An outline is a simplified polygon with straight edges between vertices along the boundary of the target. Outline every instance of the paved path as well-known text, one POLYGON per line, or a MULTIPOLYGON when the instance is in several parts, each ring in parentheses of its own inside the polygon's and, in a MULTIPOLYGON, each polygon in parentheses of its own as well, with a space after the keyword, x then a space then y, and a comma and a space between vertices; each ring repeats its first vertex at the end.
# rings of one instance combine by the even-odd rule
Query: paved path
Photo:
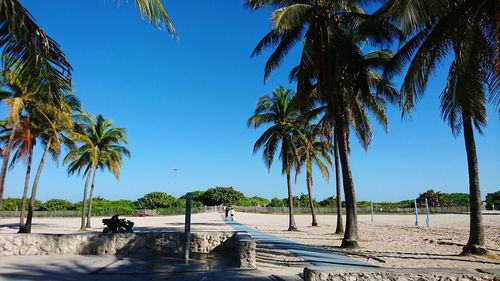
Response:
POLYGON ((261 243, 270 244, 274 246, 288 251, 310 263, 315 266, 325 266, 341 268, 358 268, 377 267, 366 263, 326 250, 316 247, 298 243, 276 236, 265 233, 256 229, 228 219, 226 223, 232 227, 237 231, 244 231, 250 234, 255 239, 258 244, 261 243))

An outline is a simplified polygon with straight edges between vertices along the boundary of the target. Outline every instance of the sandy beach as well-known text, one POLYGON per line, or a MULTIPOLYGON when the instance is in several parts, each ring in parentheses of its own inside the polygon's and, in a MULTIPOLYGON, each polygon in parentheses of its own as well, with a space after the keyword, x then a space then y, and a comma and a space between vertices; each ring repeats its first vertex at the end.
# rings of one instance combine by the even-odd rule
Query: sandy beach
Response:
MULTIPOLYGON (((332 250, 359 260, 384 267, 431 268, 450 268, 467 269, 490 268, 500 269, 500 215, 484 215, 486 244, 492 255, 491 257, 469 257, 459 256, 462 247, 467 242, 469 216, 459 214, 431 215, 431 227, 425 226, 425 216, 421 217, 420 227, 415 226, 415 217, 410 215, 376 215, 372 224, 368 215, 359 215, 360 248, 355 250, 344 250, 339 248, 342 236, 334 234, 336 219, 335 215, 324 215, 318 216, 319 227, 310 227, 311 215, 296 215, 295 217, 299 232, 290 232, 286 230, 288 220, 286 215, 277 215, 236 213, 237 221, 265 232, 297 242, 332 250)), ((281 274, 297 274, 308 264, 289 252, 264 244, 259 244, 257 250, 258 269, 281 274)), ((166 216, 162 217, 136 217, 128 218, 134 221, 136 231, 183 231, 184 223, 184 216, 166 216)), ((80 218, 34 218, 33 233, 78 233, 80 218)), ((192 231, 232 231, 231 227, 225 224, 217 213, 204 213, 192 215, 192 231)), ((17 218, 1 218, 0 223, 0 233, 15 233, 17 229, 17 218)), ((93 231, 102 231, 101 218, 92 218, 93 231)))

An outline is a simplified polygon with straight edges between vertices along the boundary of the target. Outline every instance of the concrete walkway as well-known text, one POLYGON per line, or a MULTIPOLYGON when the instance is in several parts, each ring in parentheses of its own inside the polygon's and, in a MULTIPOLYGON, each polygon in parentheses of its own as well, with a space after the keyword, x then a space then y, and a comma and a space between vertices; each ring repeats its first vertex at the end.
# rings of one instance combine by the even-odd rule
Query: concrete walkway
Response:
MULTIPOLYGON (((250 234, 255 239, 257 243, 269 244, 288 251, 297 256, 302 258, 314 266, 325 266, 339 268, 362 268, 377 267, 372 265, 326 250, 316 247, 298 243, 276 236, 265 233, 256 229, 228 219, 224 221, 237 231, 244 231, 250 234)), ((220 218, 224 220, 223 216, 220 218)))

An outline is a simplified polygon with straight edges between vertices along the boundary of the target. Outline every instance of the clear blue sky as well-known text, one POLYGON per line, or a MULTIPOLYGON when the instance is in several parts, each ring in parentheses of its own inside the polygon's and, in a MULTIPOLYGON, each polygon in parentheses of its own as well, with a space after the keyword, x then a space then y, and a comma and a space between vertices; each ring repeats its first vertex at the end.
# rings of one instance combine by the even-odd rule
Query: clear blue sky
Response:
MULTIPOLYGON (((288 86, 288 70, 298 62, 297 49, 289 55, 284 65, 264 85, 263 72, 266 55, 250 60, 252 49, 269 28, 270 11, 251 12, 243 7, 243 2, 236 0, 189 1, 178 0, 164 1, 180 37, 178 41, 172 40, 167 33, 155 30, 138 15, 132 1, 121 1, 120 6, 109 0, 88 0, 59 1, 21 0, 42 28, 60 44, 74 67, 74 91, 89 112, 100 113, 113 120, 116 126, 127 128, 132 158, 126 161, 119 181, 107 174, 99 173, 96 182, 96 194, 110 199, 135 199, 150 191, 164 191, 178 197, 186 192, 216 186, 233 186, 248 195, 257 195, 269 198, 286 196, 286 183, 277 161, 268 174, 260 155, 252 155, 253 144, 263 130, 247 129, 246 121, 253 111, 257 98, 280 85, 288 86)), ((411 119, 402 120, 398 108, 389 108, 390 131, 387 135, 374 123, 374 140, 366 153, 353 137, 350 157, 358 200, 393 201, 414 198, 429 188, 445 192, 468 192, 467 168, 463 137, 454 138, 448 126, 440 117, 439 99, 448 67, 444 65, 431 82, 411 119)), ((489 107, 488 126, 482 137, 476 134, 482 195, 500 189, 500 125, 498 114, 489 107)), ((39 199, 61 198, 73 201, 81 200, 84 181, 78 176, 68 177, 64 166, 49 161, 43 172, 39 189, 39 199)), ((8 174, 5 197, 20 197, 25 167, 20 164, 8 174)), ((334 195, 334 181, 327 183, 316 173, 314 180, 314 196, 319 199, 334 195)), ((304 177, 299 177, 293 193, 306 192, 304 177)), ((40 152, 38 148, 35 163, 39 162, 40 152)))

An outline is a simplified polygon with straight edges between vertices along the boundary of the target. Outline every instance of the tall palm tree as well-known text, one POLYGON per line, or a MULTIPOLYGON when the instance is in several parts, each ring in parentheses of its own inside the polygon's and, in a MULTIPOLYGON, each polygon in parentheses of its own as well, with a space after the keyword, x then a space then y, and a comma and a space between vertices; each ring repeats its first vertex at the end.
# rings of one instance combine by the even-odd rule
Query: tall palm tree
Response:
POLYGON ((90 221, 94 188, 96 175, 98 169, 102 170, 106 169, 118 178, 120 174, 120 170, 123 166, 122 156, 130 157, 130 152, 125 146, 128 142, 126 137, 124 128, 117 128, 113 127, 112 121, 103 117, 104 116, 98 114, 95 121, 91 118, 83 119, 86 121, 81 124, 83 130, 76 130, 70 134, 70 138, 75 142, 81 144, 68 152, 63 162, 68 165, 68 174, 71 174, 83 172, 87 177, 84 189, 84 196, 82 210, 82 214, 81 231, 91 227, 90 221), (88 213, 86 213, 87 195, 87 190, 91 174, 93 174, 89 199, 88 213), (87 215, 87 221, 85 224, 85 215, 87 215))
POLYGON ((403 113, 410 113, 416 100, 423 95, 429 78, 439 67, 447 57, 451 56, 452 60, 448 74, 447 83, 441 95, 441 110, 443 119, 448 122, 455 137, 463 131, 467 158, 469 179, 470 209, 470 230, 468 242, 463 249, 463 254, 486 254, 483 224, 481 198, 474 132, 474 126, 480 134, 486 125, 486 104, 489 100, 500 111, 500 76, 499 57, 500 27, 498 23, 500 8, 496 0, 462 0, 456 1, 402 0, 387 2, 377 13, 382 16, 389 17, 399 23, 408 38, 394 57, 394 64, 387 71, 387 76, 401 71, 408 61, 409 65, 400 90, 403 96, 403 113))
POLYGON ((282 174, 286 174, 288 195, 289 221, 288 231, 296 231, 297 227, 295 222, 293 208, 293 195, 290 175, 293 167, 297 161, 295 142, 294 137, 297 133, 297 123, 300 114, 294 100, 294 92, 289 89, 285 89, 280 86, 273 91, 272 94, 261 96, 258 100, 254 114, 248 121, 248 126, 252 128, 258 128, 266 123, 272 125, 267 129, 263 133, 256 142, 253 149, 254 153, 263 148, 263 159, 268 169, 270 169, 276 153, 279 148, 280 150, 279 157, 282 163, 282 174))
MULTIPOLYGON (((321 1, 311 0, 306 1, 298 0, 289 1, 273 0, 246 0, 247 5, 254 10, 266 7, 276 8, 272 17, 272 30, 262 39, 254 50, 253 55, 258 55, 264 48, 275 47, 266 64, 264 77, 265 81, 272 71, 278 67, 290 49, 299 41, 304 41, 300 66, 292 71, 291 76, 298 77, 297 86, 299 95, 311 96, 313 91, 327 103, 333 119, 342 169, 346 206, 346 229, 341 247, 357 247, 357 215, 354 186, 348 159, 348 142, 349 124, 357 126, 355 131, 363 142, 370 139, 368 119, 364 107, 368 105, 370 111, 375 110, 377 117, 382 117, 384 111, 370 91, 369 76, 373 76, 357 44, 362 41, 368 41, 375 44, 390 43, 399 31, 384 18, 367 16, 357 5, 357 1, 351 0, 342 1, 328 0, 321 1), (311 86, 311 80, 316 84, 311 86)), ((384 124, 384 118, 379 119, 384 124)))
POLYGON ((306 170, 306 181, 309 200, 309 204, 311 209, 312 221, 312 226, 316 226, 318 225, 314 208, 312 193, 312 189, 313 181, 312 174, 313 162, 320 171, 323 177, 328 180, 330 175, 327 164, 331 165, 332 163, 329 154, 330 145, 320 138, 321 130, 321 126, 309 124, 304 124, 299 132, 297 139, 297 153, 298 157, 297 172, 299 172, 302 165, 304 165, 306 170))
MULTIPOLYGON (((50 85, 51 92, 66 92, 69 86, 71 90, 71 76, 72 68, 59 45, 38 26, 30 13, 21 4, 18 0, 0 0, 0 42, 2 69, 16 73, 17 78, 20 82, 23 91, 33 93, 39 92, 37 85, 41 81, 50 85)), ((134 0, 140 14, 144 17, 154 26, 159 29, 166 29, 172 36, 176 37, 176 33, 172 23, 163 5, 161 0, 134 0)), ((10 142, 5 146, 3 164, 0 173, 0 210, 2 206, 5 180, 10 153, 10 142)), ((114 0, 119 4, 120 0, 114 0)))
POLYGON ((72 130, 74 125, 73 121, 73 117, 75 113, 81 112, 81 105, 77 98, 71 94, 64 93, 58 103, 54 105, 46 103, 39 105, 40 110, 37 113, 41 115, 39 127, 43 128, 39 134, 39 140, 44 146, 44 150, 42 156, 38 165, 31 190, 30 201, 28 208, 28 213, 24 229, 19 228, 21 232, 31 233, 32 222, 35 206, 37 192, 39 183, 46 159, 49 153, 54 161, 58 161, 59 156, 63 145, 71 146, 71 144, 65 135, 67 132, 72 130))
POLYGON ((3 194, 3 189, 10 155, 19 126, 23 116, 29 116, 36 115, 50 124, 50 116, 43 112, 50 108, 59 107, 64 101, 64 94, 70 90, 71 86, 65 79, 59 80, 52 77, 50 73, 46 73, 38 77, 42 80, 38 81, 31 79, 25 81, 18 71, 3 70, 2 74, 2 84, 4 88, 1 93, 1 97, 7 105, 8 111, 8 121, 12 124, 9 137, 3 152, 4 157, 0 174, 0 209, 2 204, 3 194))

